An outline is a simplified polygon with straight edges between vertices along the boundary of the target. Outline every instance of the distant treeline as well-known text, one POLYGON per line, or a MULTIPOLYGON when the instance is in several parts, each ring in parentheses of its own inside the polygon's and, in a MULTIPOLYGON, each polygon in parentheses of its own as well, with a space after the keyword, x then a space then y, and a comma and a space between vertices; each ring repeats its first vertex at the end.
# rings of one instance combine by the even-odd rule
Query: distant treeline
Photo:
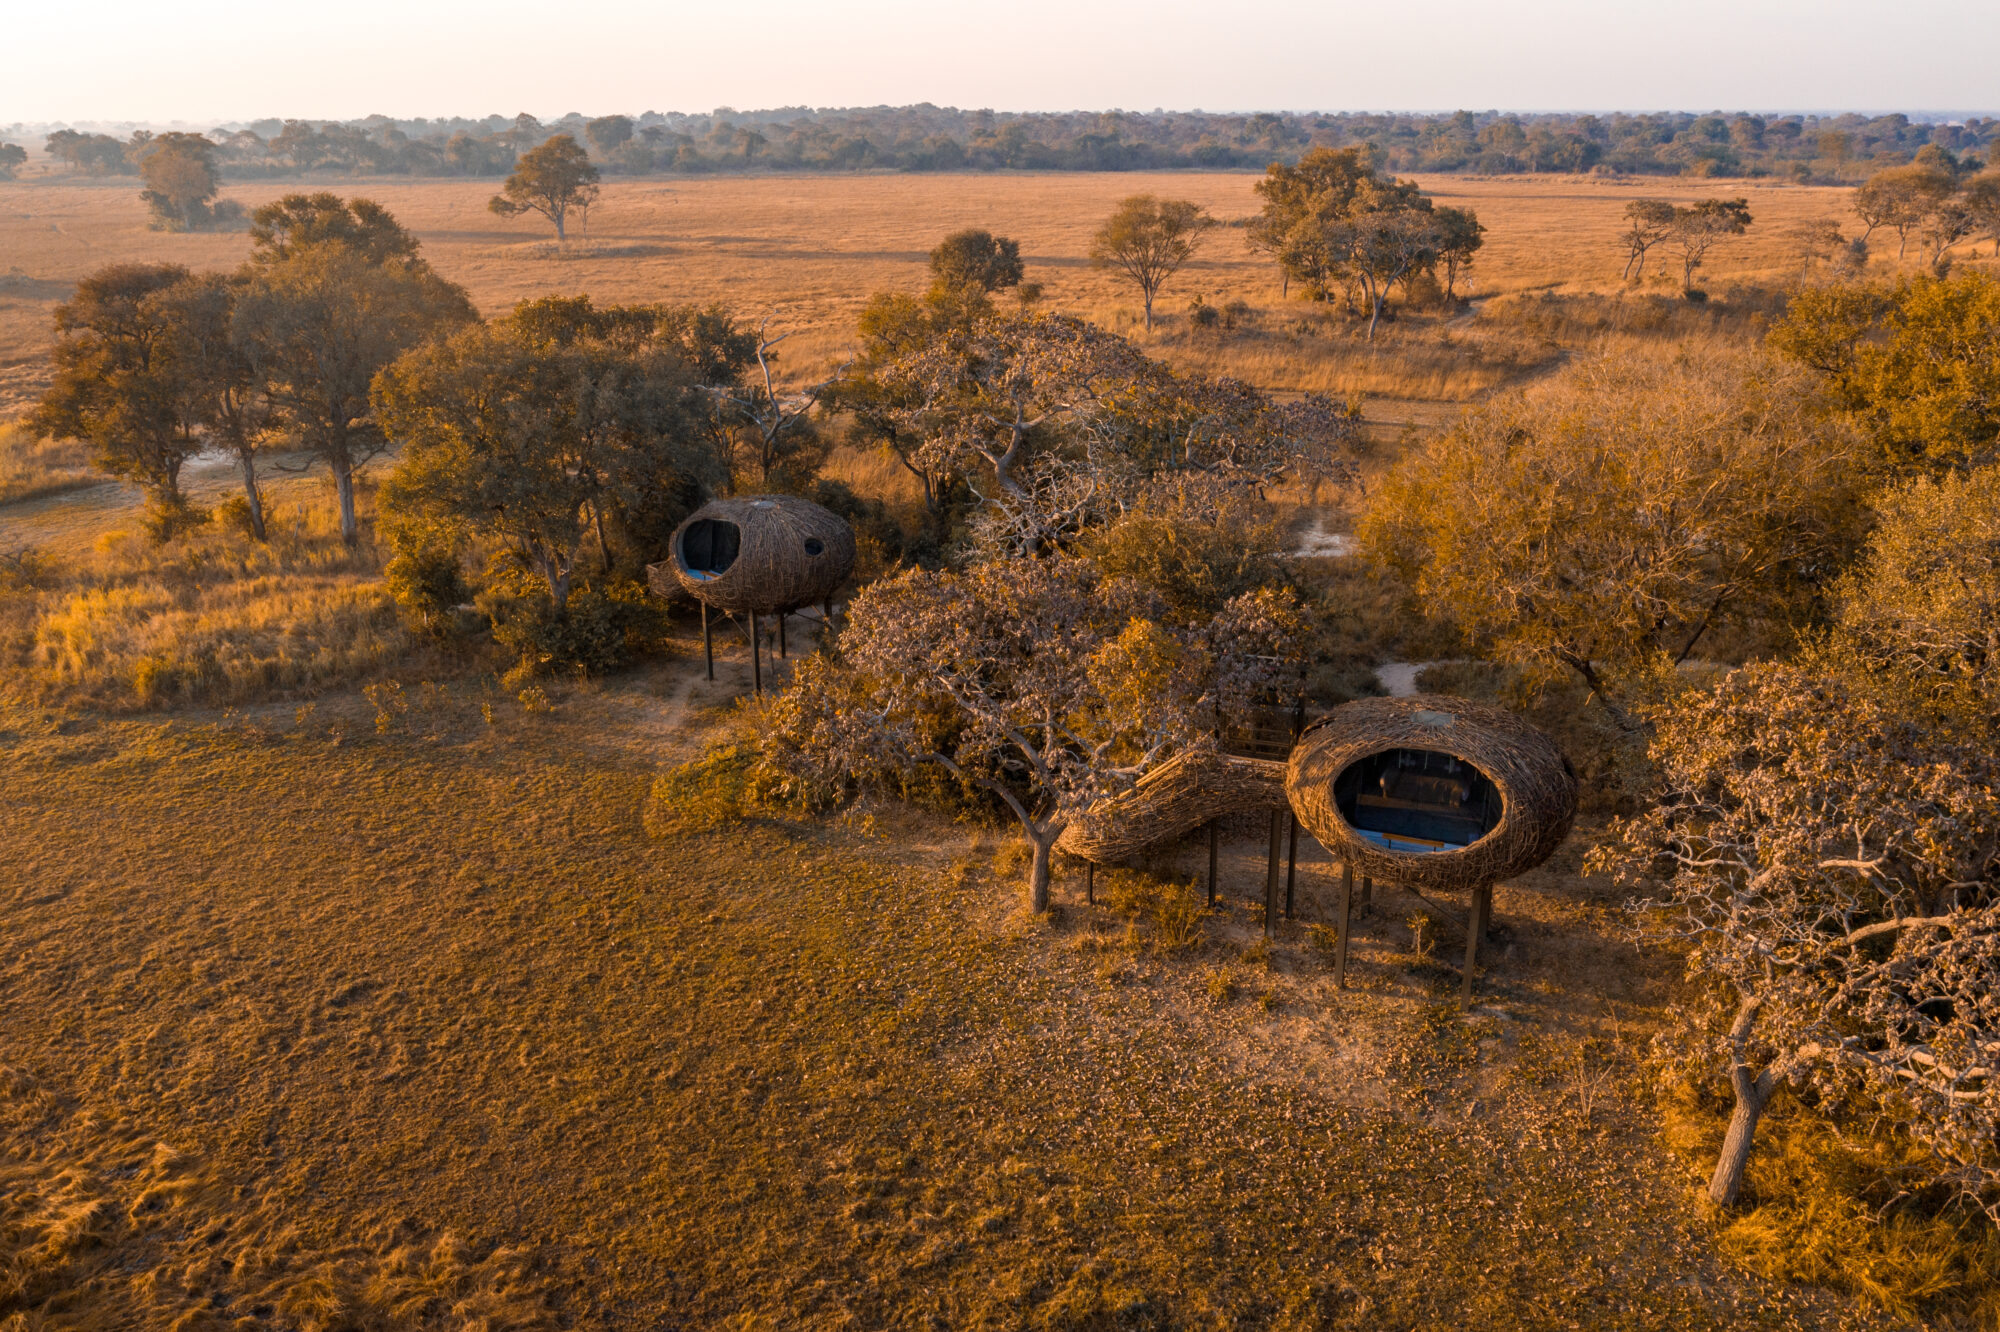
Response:
MULTIPOLYGON (((1960 157, 1986 153, 2000 133, 2000 118, 1931 124, 1902 114, 1767 117, 1745 114, 1418 114, 1008 113, 923 106, 825 110, 797 107, 761 111, 564 117, 548 124, 529 116, 425 120, 374 116, 344 123, 270 119, 212 131, 218 168, 233 179, 316 171, 358 174, 505 176, 520 154, 561 133, 587 145, 603 171, 620 174, 851 171, 1250 169, 1295 162, 1310 148, 1370 143, 1389 171, 1499 173, 1593 171, 1647 175, 1740 175, 1852 181, 1911 159, 1932 143, 1960 157)), ((63 129, 46 138, 51 157, 85 174, 135 174, 150 137, 144 130, 128 139, 63 129)))

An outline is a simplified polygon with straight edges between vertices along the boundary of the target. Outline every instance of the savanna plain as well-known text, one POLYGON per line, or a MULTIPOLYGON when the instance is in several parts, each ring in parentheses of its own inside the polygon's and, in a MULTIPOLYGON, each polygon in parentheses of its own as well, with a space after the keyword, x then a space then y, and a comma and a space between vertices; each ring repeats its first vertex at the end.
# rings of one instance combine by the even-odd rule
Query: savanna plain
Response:
MULTIPOLYGON (((269 544, 215 524, 161 546, 146 538, 138 490, 90 472, 80 451, 0 424, 0 635, 27 644, 0 725, 0 1328, 655 1328, 1848 1328, 1974 1324, 1994 1252, 1887 1226, 1835 1270, 1772 1260, 1768 1201, 1797 1233, 1798 1195, 1874 1158, 1829 1144, 1800 1105, 1774 1104, 1740 1210, 1721 1216, 1699 1200, 1729 1108, 1668 1090, 1649 1051, 1684 992, 1677 958, 1633 944, 1622 886, 1583 871, 1584 848, 1630 804, 1577 688, 1528 686, 1344 549, 1383 477, 1469 410, 1611 352, 1670 359, 1760 345, 1800 264, 1797 229, 1846 214, 1848 190, 1724 181, 1440 177, 1421 181, 1439 203, 1473 208, 1488 230, 1463 306, 1403 313, 1375 336, 1290 293, 1237 224, 1258 212, 1252 174, 1062 174, 614 180, 563 244, 486 212, 491 181, 313 181, 382 203, 489 318, 551 293, 610 303, 718 302, 775 338, 782 384, 817 383, 853 361, 857 319, 874 292, 923 290, 931 247, 965 226, 1014 236, 1042 309, 1086 317, 1178 369, 1242 378, 1280 400, 1327 392, 1358 415, 1356 472, 1338 484, 1288 480, 1268 497, 1297 571, 1331 609, 1318 698, 1379 694, 1398 668, 1424 687, 1512 701, 1572 745, 1587 787, 1576 833, 1553 860, 1496 891, 1497 932, 1470 1008, 1459 1008, 1455 909, 1382 884, 1358 917, 1346 988, 1336 988, 1328 938, 1341 866, 1302 836, 1293 911, 1264 938, 1265 822, 1249 815, 1223 827, 1218 906, 1190 926, 1171 908, 1208 865, 1199 837, 1085 885, 1081 862, 1059 862, 1052 910, 1022 908, 1026 847, 1006 812, 961 792, 864 793, 827 812, 764 799, 734 763, 766 726, 741 625, 723 628, 710 681, 691 603, 674 607, 647 659, 609 674, 520 680, 494 650, 443 645, 411 629, 389 593, 373 514, 386 456, 361 477, 362 540, 342 543, 325 473, 268 469, 269 544), (1221 223, 1164 291, 1150 332, 1133 295, 1088 258, 1092 232, 1120 199, 1145 190, 1198 201, 1221 223), (1628 202, 1745 196, 1757 224, 1708 259, 1698 306, 1660 260, 1637 288, 1621 283, 1628 202), (1194 318, 1194 298, 1230 313, 1224 328, 1194 318)), ((243 233, 151 231, 130 182, 0 182, 0 422, 46 389, 52 312, 91 270, 130 261, 231 269, 250 252, 243 233)), ((919 528, 923 497, 905 468, 834 423, 821 467, 888 524, 919 528)), ((199 457, 184 482, 198 503, 235 494, 234 464, 199 457)), ((796 618, 773 687, 814 650, 812 625, 796 618)), ((302 186, 275 180, 225 188, 250 209, 302 186)))

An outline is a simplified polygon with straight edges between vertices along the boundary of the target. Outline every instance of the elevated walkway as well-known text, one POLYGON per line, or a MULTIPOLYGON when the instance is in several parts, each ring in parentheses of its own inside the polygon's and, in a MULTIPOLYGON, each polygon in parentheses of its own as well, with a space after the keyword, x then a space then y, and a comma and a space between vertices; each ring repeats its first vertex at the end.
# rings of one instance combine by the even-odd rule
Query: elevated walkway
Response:
POLYGON ((1182 754, 1143 775, 1129 793, 1098 804, 1066 829, 1057 844, 1061 850, 1093 864, 1113 864, 1127 859, 1155 844, 1182 837, 1220 817, 1233 814, 1281 810, 1291 813, 1284 786, 1286 764, 1280 760, 1211 753, 1182 754))

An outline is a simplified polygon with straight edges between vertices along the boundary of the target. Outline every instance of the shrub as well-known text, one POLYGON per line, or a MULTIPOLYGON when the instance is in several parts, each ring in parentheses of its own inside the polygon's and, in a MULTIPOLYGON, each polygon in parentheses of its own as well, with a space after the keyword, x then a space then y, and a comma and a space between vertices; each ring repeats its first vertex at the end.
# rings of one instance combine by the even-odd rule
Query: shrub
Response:
POLYGON ((557 610, 551 598, 516 583, 515 595, 497 603, 493 612, 495 639, 516 653, 522 665, 532 673, 575 672, 594 676, 620 669, 660 646, 665 627, 663 613, 636 582, 608 581, 602 585, 587 584, 572 591, 563 609, 557 610))
POLYGON ((155 545, 164 545, 209 523, 212 517, 210 512, 182 496, 174 496, 169 498, 156 498, 147 504, 142 521, 142 529, 155 545))

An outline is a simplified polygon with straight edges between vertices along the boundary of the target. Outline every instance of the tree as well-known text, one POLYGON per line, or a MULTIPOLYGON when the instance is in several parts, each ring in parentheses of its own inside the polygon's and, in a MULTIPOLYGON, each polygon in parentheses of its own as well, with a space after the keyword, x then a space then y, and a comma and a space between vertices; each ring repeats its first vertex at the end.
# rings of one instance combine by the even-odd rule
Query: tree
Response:
POLYGON ((585 125, 586 134, 601 153, 608 155, 615 153, 620 147, 632 139, 634 131, 633 121, 625 115, 611 115, 590 120, 585 125))
POLYGON ((1877 522, 1864 557, 1837 590, 1834 634, 1823 651, 1829 661, 1841 663, 1860 686, 1885 694, 1899 712, 1990 746, 2000 725, 2000 462, 1962 473, 1912 479, 1875 500, 1877 522))
POLYGON ((1957 183, 1951 174, 1926 166, 1912 165, 1878 171, 1854 192, 1853 207, 1866 226, 1863 239, 1880 227, 1892 228, 1899 237, 1898 260, 1904 257, 1909 236, 1918 230, 1935 209, 1956 192, 1957 183))
POLYGON ((1258 653, 1242 645, 1267 625, 1266 600, 1249 596, 1233 604, 1208 638, 1162 626, 1155 603, 1130 583, 1105 582, 1085 560, 993 560, 960 573, 914 570, 872 584, 854 597, 835 657, 803 663, 781 700, 772 743, 780 761, 802 779, 827 784, 899 774, 929 763, 994 796, 1018 818, 1033 850, 1027 884, 1029 909, 1039 913, 1049 906, 1053 846, 1069 823, 1097 801, 1121 792, 1168 754, 1209 744, 1203 721, 1221 704, 1253 691, 1258 653))
POLYGON ((221 444, 238 461, 252 534, 257 541, 267 540, 265 516, 256 468, 256 456, 276 411, 259 364, 237 340, 235 317, 237 297, 244 283, 218 274, 190 275, 148 298, 164 327, 165 370, 192 402, 191 408, 209 441, 221 444))
POLYGON ((1356 279, 1371 312, 1366 337, 1372 342, 1393 286, 1435 266, 1440 256, 1442 235, 1429 202, 1399 188, 1381 190, 1371 187, 1363 190, 1348 218, 1328 230, 1329 247, 1338 258, 1337 264, 1356 279))
POLYGON ((92 445, 97 468, 140 484, 164 521, 160 531, 171 531, 171 520, 187 507, 178 482, 183 465, 201 450, 199 406, 171 366, 165 310, 152 298, 190 277, 179 265, 112 265, 81 278, 72 297, 55 310, 56 344, 52 353, 54 376, 31 418, 34 428, 46 435, 81 439, 92 445))
POLYGON ((1093 236, 1090 253, 1094 267, 1115 269, 1140 290, 1145 310, 1145 328, 1153 330, 1153 302, 1162 285, 1195 254, 1203 232, 1214 223, 1197 203, 1185 200, 1164 200, 1148 193, 1125 198, 1093 236))
POLYGON ((1487 230, 1471 210, 1452 207, 1439 207, 1434 210, 1433 219, 1438 232, 1436 253, 1445 270, 1445 299, 1449 303, 1456 299, 1456 284, 1468 275, 1476 253, 1483 245, 1483 235, 1487 230))
POLYGON ((382 436, 370 421, 369 386, 375 375, 409 348, 477 319, 466 292, 437 276, 417 254, 417 243, 382 208, 362 199, 345 206, 331 196, 292 195, 257 210, 252 219, 253 250, 234 317, 234 337, 302 445, 332 471, 339 500, 343 540, 352 545, 360 539, 354 492, 354 474, 382 451, 382 436))
POLYGON ((1928 275, 1904 281, 1889 289, 1843 284, 1798 292, 1768 338, 1772 349, 1817 371, 1834 399, 1875 439, 1882 460, 1893 468, 1940 470, 1978 466, 2000 454, 2000 281, 1975 270, 1940 278, 1928 275))
POLYGON ((1019 240, 994 235, 984 229, 972 228, 949 234, 930 254, 930 269, 934 283, 946 289, 956 291, 970 288, 986 294, 1020 285, 1023 275, 1019 240))
POLYGON ((775 349, 790 333, 767 338, 768 320, 759 325, 751 351, 758 368, 757 381, 707 385, 709 393, 724 410, 725 419, 748 427, 751 435, 750 450, 760 483, 768 487, 783 468, 798 461, 797 456, 819 441, 810 416, 815 408, 834 391, 848 368, 844 366, 830 378, 804 388, 781 393, 774 378, 775 349))
POLYGON ((209 201, 214 198, 220 185, 214 159, 215 146, 203 135, 171 132, 149 139, 139 165, 145 187, 140 197, 150 208, 155 228, 180 232, 199 228, 209 221, 209 201))
POLYGON ((1703 264, 1710 249, 1726 237, 1744 234, 1753 222, 1745 199, 1707 199, 1685 208, 1675 208, 1669 240, 1679 250, 1683 265, 1683 290, 1692 292, 1694 274, 1703 264))
POLYGON ((1660 775, 1658 799, 1586 862, 1630 882, 1658 882, 1660 895, 1637 904, 1646 936, 1682 948, 1698 1002, 1677 1007, 1684 1023, 1665 1046, 1685 1075, 1727 1077, 1736 1104, 1708 1191, 1719 1206, 1735 1203, 1760 1119, 1781 1083, 1809 1081, 1833 1099, 1859 1091, 1934 1153, 1938 1175, 1996 1210, 1995 1138, 2000 1128, 2000 1081, 1990 1071, 2000 1038, 2000 773, 1984 750, 1950 743, 1831 681, 1783 664, 1739 669, 1717 687, 1658 710, 1651 755, 1660 775))
POLYGON ((619 324, 649 324, 646 311, 596 310, 583 298, 524 303, 508 318, 408 352, 378 377, 373 402, 383 431, 404 448, 386 495, 400 511, 469 529, 502 542, 542 578, 554 616, 565 615, 579 558, 591 531, 604 543, 601 512, 628 479, 648 476, 658 462, 681 463, 688 449, 681 413, 693 383, 679 357, 652 341, 621 337, 619 324))
POLYGON ((132 168, 126 153, 126 146, 112 136, 100 134, 86 134, 64 128, 47 136, 46 149, 52 159, 68 163, 73 170, 90 175, 128 174, 132 168))
POLYGON ((1973 218, 1978 233, 1996 243, 1996 253, 2000 253, 2000 170, 1988 170, 1973 177, 1965 183, 1962 197, 1973 218))
POLYGON ((26 150, 18 144, 4 142, 0 142, 0 180, 14 180, 17 171, 27 160, 26 150))
POLYGON ((1534 671, 1573 672, 1629 725, 1625 707, 1634 686, 1665 665, 1685 662, 1717 628, 1789 618, 1856 544, 1857 441, 1826 413, 1804 379, 1754 357, 1713 354, 1664 363, 1639 357, 1605 357, 1580 364, 1534 395, 1514 395, 1470 414, 1390 473, 1368 506, 1358 532, 1364 552, 1399 573, 1428 609, 1454 622, 1502 658, 1534 671))
POLYGON ((553 223, 559 241, 565 238, 565 220, 571 211, 586 211, 598 196, 599 171, 583 148, 568 134, 558 134, 522 155, 502 186, 502 193, 489 200, 489 211, 510 218, 529 212, 540 213, 553 223))
POLYGON ((1655 199, 1642 199, 1629 202, 1624 211, 1626 225, 1621 237, 1629 249, 1621 280, 1637 281, 1641 279, 1646 258, 1651 248, 1672 233, 1675 210, 1671 202, 1655 199))

